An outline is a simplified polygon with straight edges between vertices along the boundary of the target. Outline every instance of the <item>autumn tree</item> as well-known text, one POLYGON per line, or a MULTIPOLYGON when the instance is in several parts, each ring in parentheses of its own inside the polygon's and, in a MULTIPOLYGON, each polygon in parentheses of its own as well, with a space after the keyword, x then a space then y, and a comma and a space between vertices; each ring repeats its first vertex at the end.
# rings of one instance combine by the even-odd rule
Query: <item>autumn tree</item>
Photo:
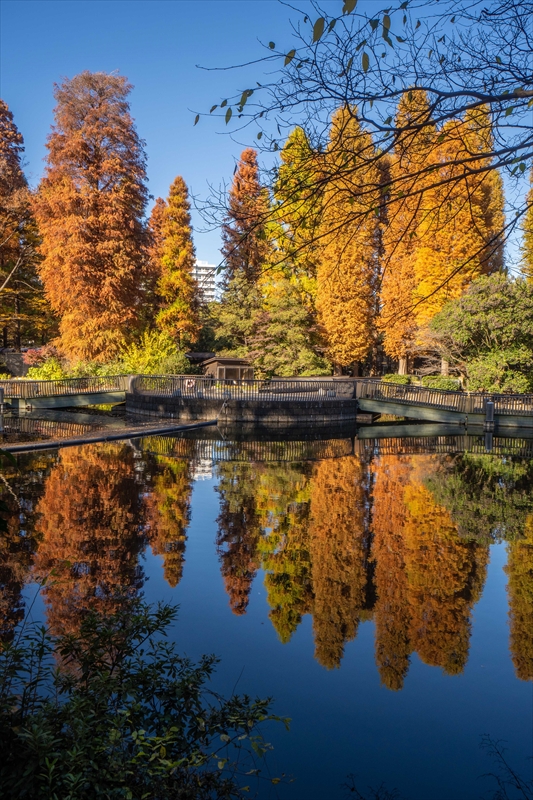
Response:
POLYGON ((395 186, 400 197, 387 206, 387 223, 384 227, 380 297, 381 308, 378 324, 384 338, 384 350, 391 358, 398 359, 400 375, 408 372, 408 358, 414 351, 417 324, 414 309, 414 295, 417 285, 415 266, 417 249, 420 245, 421 225, 427 212, 428 196, 422 189, 430 184, 423 172, 431 166, 435 153, 436 127, 432 124, 429 102, 425 92, 418 90, 409 90, 400 97, 396 114, 396 129, 402 132, 396 139, 388 167, 390 182, 395 186))
POLYGON ((190 523, 192 486, 192 468, 190 460, 159 456, 153 465, 154 475, 150 489, 145 499, 145 505, 147 509, 147 522, 149 529, 148 537, 153 553, 162 557, 164 577, 168 584, 173 588, 178 584, 182 576, 188 524, 190 523))
POLYGON ((138 483, 132 449, 122 443, 79 447, 63 450, 57 463, 46 480, 44 491, 37 508, 40 518, 36 528, 41 540, 34 568, 38 579, 48 578, 53 569, 55 578, 45 587, 48 621, 54 634, 77 632, 82 615, 91 609, 103 613, 114 613, 126 597, 136 594, 143 582, 143 574, 138 562, 138 555, 146 543, 140 487, 138 483))
POLYGON ((115 356, 139 323, 143 303, 142 290, 146 269, 146 232, 143 218, 147 198, 144 144, 137 134, 129 108, 128 95, 132 87, 124 77, 114 74, 85 72, 55 87, 55 123, 47 143, 46 169, 34 205, 36 215, 43 240, 40 272, 51 306, 60 318, 61 347, 70 358, 104 361, 115 356))
POLYGON ((507 564, 505 568, 508 578, 507 592, 509 603, 510 647, 511 654, 517 677, 522 680, 533 680, 533 518, 530 514, 524 527, 523 537, 507 544, 507 564))
POLYGON ((276 262, 281 262, 284 272, 289 275, 301 294, 310 313, 315 311, 317 265, 319 258, 319 250, 317 235, 322 210, 323 194, 317 181, 321 166, 321 155, 313 149, 305 132, 300 126, 296 126, 290 133, 280 152, 280 161, 273 189, 274 200, 275 232, 277 244, 276 262))
POLYGON ((161 262, 163 251, 163 235, 162 230, 164 211, 166 206, 165 199, 158 197, 155 201, 148 220, 147 229, 148 249, 143 291, 144 298, 143 319, 143 327, 150 329, 155 328, 155 320, 161 305, 161 298, 158 293, 158 283, 161 277, 161 262))
POLYGON ((471 175, 462 165, 468 157, 475 158, 493 149, 490 117, 486 109, 480 108, 465 113, 464 119, 448 121, 439 134, 433 158, 439 169, 431 175, 435 185, 427 192, 425 213, 420 223, 414 262, 415 287, 413 294, 414 316, 419 327, 427 324, 446 302, 460 297, 476 277, 502 270, 503 264, 503 249, 502 230, 504 225, 502 181, 497 171, 489 170, 471 175), (435 182, 436 173, 442 179, 435 182))
POLYGON ((269 213, 269 203, 268 194, 261 184, 257 159, 257 152, 251 148, 247 148, 242 153, 236 168, 229 193, 227 214, 222 229, 223 246, 222 251, 225 268, 225 286, 229 284, 233 278, 238 277, 252 284, 257 283, 270 251, 270 247, 266 223, 269 213))
POLYGON ((7 347, 10 342, 19 350, 22 343, 37 339, 40 344, 55 329, 37 270, 40 259, 38 249, 40 242, 39 233, 31 207, 31 194, 22 170, 21 160, 24 149, 23 138, 13 120, 13 116, 6 103, 0 99, 0 326, 3 330, 3 346, 7 347))
POLYGON ((354 107, 343 107, 336 112, 332 121, 328 148, 324 158, 325 170, 336 174, 336 180, 329 183, 324 195, 324 206, 320 224, 321 250, 317 273, 317 292, 316 305, 326 347, 326 353, 338 370, 355 362, 363 361, 375 343, 376 296, 378 281, 380 173, 372 164, 373 147, 371 137, 362 127, 354 107), (358 175, 358 183, 354 182, 350 173, 343 174, 341 164, 366 163, 367 169, 358 175), (363 212, 360 220, 352 225, 338 223, 354 206, 363 212))
POLYGON ((158 293, 162 299, 162 307, 156 318, 157 326, 163 331, 177 340, 179 349, 184 349, 197 339, 199 334, 199 312, 198 287, 193 275, 196 258, 194 245, 192 239, 192 229, 187 185, 181 176, 177 176, 171 185, 168 199, 164 205, 159 202, 152 218, 152 228, 159 226, 153 247, 160 249, 160 276, 157 287, 158 293), (156 219, 160 214, 161 220, 156 219))
POLYGON ((315 658, 328 669, 339 667, 343 655, 345 643, 355 638, 360 618, 366 608, 368 575, 368 539, 365 522, 365 505, 363 464, 358 457, 351 456, 343 458, 319 461, 315 466, 311 480, 311 511, 309 533, 309 548, 312 565, 312 581, 314 597, 313 616, 313 627, 315 642, 315 658))

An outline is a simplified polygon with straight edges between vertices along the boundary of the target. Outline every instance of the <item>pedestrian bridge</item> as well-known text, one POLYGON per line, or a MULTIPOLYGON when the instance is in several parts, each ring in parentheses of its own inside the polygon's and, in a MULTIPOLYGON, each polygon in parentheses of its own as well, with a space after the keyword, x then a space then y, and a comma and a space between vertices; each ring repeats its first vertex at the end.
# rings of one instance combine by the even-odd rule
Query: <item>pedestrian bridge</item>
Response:
POLYGON ((381 415, 386 414, 404 418, 431 422, 454 423, 467 426, 480 425, 487 427, 493 424, 498 427, 520 427, 533 428, 533 394, 502 394, 436 390, 420 386, 401 385, 370 379, 356 380, 355 392, 358 410, 381 415))
POLYGON ((116 375, 50 380, 0 380, 0 387, 13 410, 28 411, 39 409, 119 403, 126 400, 127 409, 133 413, 191 421, 217 418, 223 421, 258 423, 280 422, 301 425, 317 422, 324 424, 354 420, 358 414, 367 414, 369 421, 383 414, 419 421, 482 426, 533 428, 533 394, 496 394, 438 390, 419 386, 394 384, 374 379, 358 379, 348 378, 328 379, 314 378, 228 381, 201 376, 116 375))
POLYGON ((54 380, 29 380, 25 379, 0 381, 0 388, 4 393, 4 399, 8 401, 14 411, 24 412, 37 409, 63 408, 68 407, 119 403, 124 401, 130 376, 124 375, 114 376, 95 376, 54 380))

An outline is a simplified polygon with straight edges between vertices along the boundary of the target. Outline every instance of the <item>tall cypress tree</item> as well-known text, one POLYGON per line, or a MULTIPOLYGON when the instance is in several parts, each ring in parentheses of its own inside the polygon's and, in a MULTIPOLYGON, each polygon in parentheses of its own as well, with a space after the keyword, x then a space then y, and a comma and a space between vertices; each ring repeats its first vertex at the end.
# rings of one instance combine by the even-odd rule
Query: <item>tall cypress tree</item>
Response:
POLYGON ((333 173, 346 162, 357 168, 343 176, 341 170, 339 180, 330 182, 324 196, 324 208, 319 232, 322 244, 317 274, 317 310, 326 345, 326 354, 338 368, 364 360, 375 342, 376 297, 378 286, 379 227, 380 223, 376 210, 379 206, 380 188, 380 173, 374 163, 371 137, 360 125, 354 109, 342 108, 337 111, 332 120, 329 148, 325 155, 325 167, 333 173))
POLYGON ((429 103, 425 92, 413 89, 403 94, 398 105, 395 125, 399 132, 389 168, 393 194, 389 199, 386 224, 383 236, 382 271, 380 299, 381 307, 378 325, 383 334, 385 352, 391 357, 399 360, 399 372, 406 373, 408 358, 414 351, 417 325, 413 307, 413 295, 416 288, 415 260, 421 234, 420 225, 427 211, 427 188, 432 176, 425 171, 431 167, 435 154, 435 127, 431 121, 429 103))
POLYGON ((268 193, 261 185, 256 151, 248 147, 242 153, 236 169, 230 190, 227 216, 222 230, 223 246, 221 251, 225 261, 225 286, 235 277, 243 278, 250 284, 256 283, 259 278, 270 249, 265 222, 269 211, 268 193))
POLYGON ((187 186, 181 176, 177 176, 171 186, 167 203, 161 212, 160 241, 161 256, 161 274, 158 284, 158 292, 164 302, 156 320, 159 328, 177 340, 180 348, 186 347, 198 338, 200 324, 199 315, 198 287, 193 276, 195 261, 195 251, 192 239, 192 230, 187 186))
POLYGON ((142 316, 144 275, 146 270, 146 232, 143 218, 147 198, 144 144, 137 134, 130 112, 128 98, 131 86, 123 76, 85 71, 55 87, 55 125, 48 139, 47 167, 34 205, 43 240, 42 250, 44 257, 40 271, 50 303, 60 318, 61 345, 68 357, 103 361, 115 356, 139 323, 142 316))

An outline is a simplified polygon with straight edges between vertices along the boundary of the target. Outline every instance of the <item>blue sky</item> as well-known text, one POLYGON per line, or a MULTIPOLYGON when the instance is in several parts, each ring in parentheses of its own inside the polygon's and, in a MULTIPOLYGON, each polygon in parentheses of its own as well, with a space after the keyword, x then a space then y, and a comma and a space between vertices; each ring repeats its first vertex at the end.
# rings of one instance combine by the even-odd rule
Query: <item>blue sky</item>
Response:
MULTIPOLYGON (((277 45, 290 42, 289 9, 273 0, 87 0, 2 0, 0 7, 0 93, 11 109, 26 142, 26 173, 31 184, 36 185, 43 171, 46 139, 53 121, 53 83, 83 71, 117 71, 126 76, 135 87, 131 95, 131 108, 140 135, 146 142, 150 194, 165 197, 175 175, 182 174, 194 195, 208 196, 208 182, 216 185, 231 178, 235 161, 243 147, 226 136, 221 120, 207 119, 194 128, 192 110, 205 110, 236 90, 248 87, 247 79, 261 80, 261 67, 253 67, 246 73, 204 72, 194 65, 224 66, 256 58, 262 52, 258 41, 274 39, 277 45)), ((219 232, 203 233, 194 233, 198 258, 218 264, 220 241, 219 232)), ((330 0, 331 9, 342 8, 342 0, 330 0)), ((193 217, 197 229, 201 220, 193 217)))

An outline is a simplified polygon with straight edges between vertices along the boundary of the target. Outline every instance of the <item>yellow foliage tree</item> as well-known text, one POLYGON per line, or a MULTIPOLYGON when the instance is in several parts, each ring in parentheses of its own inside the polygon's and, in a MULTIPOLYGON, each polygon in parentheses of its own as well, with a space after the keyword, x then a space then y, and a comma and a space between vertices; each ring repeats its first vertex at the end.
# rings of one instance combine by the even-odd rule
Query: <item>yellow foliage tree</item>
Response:
POLYGON ((164 303, 156 319, 158 327, 164 332, 177 339, 179 348, 187 347, 198 338, 200 325, 199 318, 198 287, 193 275, 196 257, 192 237, 192 230, 187 186, 181 176, 177 176, 171 186, 167 202, 162 211, 162 219, 160 229, 161 245, 161 275, 157 289, 164 303))
POLYGON ((498 173, 492 170, 473 175, 466 174, 464 162, 468 157, 478 157, 485 152, 490 152, 493 146, 490 118, 487 111, 479 109, 465 115, 465 119, 449 121, 443 128, 437 140, 436 153, 439 171, 433 175, 433 188, 428 192, 429 208, 420 226, 420 245, 417 250, 414 267, 416 289, 413 294, 416 321, 419 327, 426 325, 447 301, 460 297, 475 278, 501 269, 503 265, 503 245, 501 234, 504 222, 502 181, 498 173))
POLYGON ((380 226, 379 216, 381 173, 373 161, 374 154, 371 136, 362 128, 354 108, 346 107, 338 110, 333 116, 328 149, 323 160, 323 168, 336 176, 328 183, 318 235, 321 249, 317 272, 317 292, 316 305, 328 356, 337 369, 364 360, 374 344, 379 264, 380 226), (346 164, 345 173, 341 168, 346 164))
POLYGON ((522 271, 529 281, 533 281, 533 167, 530 176, 531 187, 527 196, 527 210, 525 214, 523 228, 522 257, 522 271))
POLYGON ((413 295, 416 288, 415 260, 421 234, 420 227, 427 211, 427 190, 430 180, 427 170, 431 167, 435 154, 435 127, 432 123, 429 104, 426 93, 421 90, 409 90, 403 94, 399 102, 396 117, 396 128, 402 132, 395 144, 393 156, 390 161, 390 177, 393 182, 395 196, 390 198, 383 238, 381 294, 381 309, 378 324, 384 336, 384 349, 389 356, 400 361, 400 373, 407 373, 407 358, 413 353, 416 335, 416 321, 413 309, 413 295))

